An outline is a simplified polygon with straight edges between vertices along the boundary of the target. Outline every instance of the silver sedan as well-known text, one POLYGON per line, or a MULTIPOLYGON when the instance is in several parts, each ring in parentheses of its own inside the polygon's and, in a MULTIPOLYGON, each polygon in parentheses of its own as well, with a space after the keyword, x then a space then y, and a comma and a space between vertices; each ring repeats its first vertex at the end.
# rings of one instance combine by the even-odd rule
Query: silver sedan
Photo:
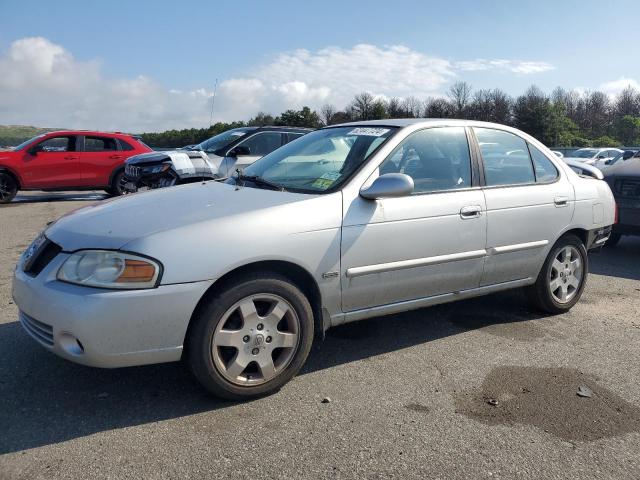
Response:
POLYGON ((577 175, 542 144, 522 132, 500 125, 469 121, 413 119, 344 124, 315 131, 276 150, 223 183, 211 181, 143 193, 107 201, 77 211, 50 225, 23 254, 15 270, 13 293, 23 327, 40 345, 69 360, 98 367, 120 367, 185 359, 205 388, 224 398, 241 399, 276 391, 296 374, 305 361, 314 339, 321 339, 326 329, 340 324, 514 288, 523 288, 534 307, 552 313, 568 311, 580 298, 588 272, 587 250, 605 243, 614 221, 614 200, 606 182, 577 175))

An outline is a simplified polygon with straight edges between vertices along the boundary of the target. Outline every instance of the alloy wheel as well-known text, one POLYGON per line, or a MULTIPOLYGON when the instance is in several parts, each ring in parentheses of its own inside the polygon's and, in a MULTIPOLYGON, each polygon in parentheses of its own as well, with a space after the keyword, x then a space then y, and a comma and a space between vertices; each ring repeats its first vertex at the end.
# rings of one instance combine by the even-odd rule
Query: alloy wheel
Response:
POLYGON ((293 358, 300 339, 300 321, 296 312, 288 301, 277 295, 267 293, 250 295, 237 302, 227 310, 218 323, 212 338, 211 350, 213 362, 216 368, 225 379, 234 384, 244 386, 252 386, 265 383, 274 378, 286 368, 293 358))
POLYGON ((552 295, 555 301, 562 304, 570 302, 579 290, 584 277, 582 261, 580 253, 576 247, 568 245, 559 250, 551 265, 549 277, 549 287, 552 295))

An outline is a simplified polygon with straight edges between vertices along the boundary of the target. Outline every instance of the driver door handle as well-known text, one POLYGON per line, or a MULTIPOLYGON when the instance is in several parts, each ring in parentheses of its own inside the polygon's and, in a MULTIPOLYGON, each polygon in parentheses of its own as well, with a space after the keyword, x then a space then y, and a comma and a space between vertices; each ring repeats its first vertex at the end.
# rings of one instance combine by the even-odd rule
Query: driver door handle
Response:
POLYGON ((68 155, 70 156, 65 156, 64 159, 69 160, 76 160, 80 157, 76 156, 68 155))
POLYGON ((558 196, 554 198, 554 204, 559 207, 566 206, 567 206, 569 198, 566 196, 558 196))
POLYGON ((463 219, 471 219, 480 217, 482 213, 482 207, 479 205, 471 205, 460 208, 460 217, 463 219))
POLYGON ((111 159, 119 159, 123 158, 122 155, 115 154, 108 157, 111 159))

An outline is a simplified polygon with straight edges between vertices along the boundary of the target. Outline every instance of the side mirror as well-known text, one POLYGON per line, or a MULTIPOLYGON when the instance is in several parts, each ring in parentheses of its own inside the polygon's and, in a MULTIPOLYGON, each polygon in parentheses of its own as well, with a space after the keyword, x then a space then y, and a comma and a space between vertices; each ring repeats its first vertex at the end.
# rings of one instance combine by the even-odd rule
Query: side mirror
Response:
POLYGON ((633 157, 634 153, 635 152, 631 151, 627 150, 629 151, 624 151, 623 154, 622 159, 625 160, 626 160, 633 157))
POLYGON ((234 148, 228 152, 228 156, 231 157, 246 156, 251 155, 251 152, 249 147, 241 145, 239 145, 234 148))
POLYGON ((598 158, 600 160, 607 158, 603 155, 598 155, 597 159, 598 158))
POLYGON ((372 200, 384 198, 399 197, 410 195, 414 189, 414 181, 410 176, 400 173, 389 173, 379 176, 370 186, 360 190, 360 194, 363 198, 372 200))
POLYGON ((29 149, 29 154, 33 155, 34 156, 43 151, 43 148, 41 144, 39 144, 34 146, 29 149))

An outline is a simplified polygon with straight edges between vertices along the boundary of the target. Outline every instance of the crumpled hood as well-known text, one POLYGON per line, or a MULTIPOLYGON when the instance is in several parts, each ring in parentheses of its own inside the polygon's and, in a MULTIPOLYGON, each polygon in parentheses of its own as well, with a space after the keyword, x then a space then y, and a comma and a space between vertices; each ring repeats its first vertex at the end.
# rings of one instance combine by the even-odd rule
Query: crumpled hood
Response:
POLYGON ((67 251, 89 248, 120 249, 132 241, 162 231, 247 213, 290 203, 310 196, 299 194, 244 187, 238 189, 234 186, 212 181, 149 191, 105 201, 75 211, 62 217, 46 230, 46 236, 67 251))
POLYGON ((126 162, 126 167, 143 167, 167 162, 171 162, 173 169, 181 178, 196 177, 201 174, 209 178, 216 175, 219 172, 221 163, 223 159, 213 154, 208 154, 203 151, 197 150, 169 150, 167 151, 160 151, 150 152, 132 156, 126 162))

